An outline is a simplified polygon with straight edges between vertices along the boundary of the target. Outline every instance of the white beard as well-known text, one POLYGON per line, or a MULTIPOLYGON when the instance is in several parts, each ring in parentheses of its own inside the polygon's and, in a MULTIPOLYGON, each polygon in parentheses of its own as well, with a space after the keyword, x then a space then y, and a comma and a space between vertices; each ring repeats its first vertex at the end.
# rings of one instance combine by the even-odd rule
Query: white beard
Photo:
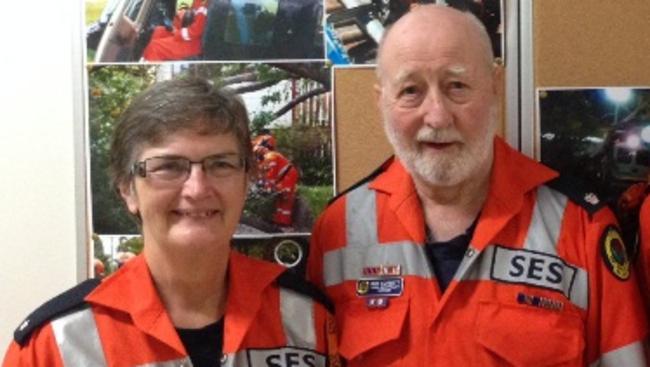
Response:
POLYGON ((469 179, 478 172, 482 172, 492 160, 493 139, 496 129, 497 109, 493 108, 485 122, 487 125, 485 133, 476 141, 471 142, 465 141, 457 130, 453 127, 440 129, 436 129, 426 125, 422 126, 417 132, 415 141, 407 139, 394 129, 394 124, 390 121, 388 116, 384 112, 384 127, 389 141, 393 147, 397 156, 402 162, 411 175, 416 175, 425 182, 433 186, 454 186, 469 179), (453 147, 447 152, 441 152, 432 156, 422 149, 421 143, 428 142, 451 142, 459 142, 457 146, 453 147))

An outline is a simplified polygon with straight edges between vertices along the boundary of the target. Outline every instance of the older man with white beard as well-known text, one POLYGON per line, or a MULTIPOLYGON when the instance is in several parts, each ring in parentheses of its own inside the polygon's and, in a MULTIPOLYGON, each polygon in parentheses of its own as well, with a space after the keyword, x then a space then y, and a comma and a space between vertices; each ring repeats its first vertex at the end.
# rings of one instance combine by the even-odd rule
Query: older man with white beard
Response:
POLYGON ((310 279, 326 291, 335 303, 341 354, 351 366, 644 366, 645 319, 636 282, 613 215, 594 194, 581 190, 554 171, 518 153, 495 135, 503 69, 494 64, 488 36, 480 22, 470 14, 434 5, 424 5, 404 16, 386 33, 379 50, 377 96, 386 132, 397 156, 331 203, 314 228, 308 272, 310 279))

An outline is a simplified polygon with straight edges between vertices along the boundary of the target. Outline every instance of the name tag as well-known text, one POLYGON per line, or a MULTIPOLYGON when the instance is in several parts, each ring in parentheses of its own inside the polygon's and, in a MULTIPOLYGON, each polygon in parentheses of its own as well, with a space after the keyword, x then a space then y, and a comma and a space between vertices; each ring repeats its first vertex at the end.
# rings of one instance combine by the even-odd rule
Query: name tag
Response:
POLYGON ((289 347, 274 349, 251 349, 247 350, 249 363, 248 366, 253 367, 326 367, 326 357, 312 350, 289 347))
POLYGON ((357 295, 362 296, 378 296, 391 297, 400 296, 403 291, 404 284, 403 278, 399 277, 387 277, 385 278, 373 278, 359 279, 357 282, 357 295))
POLYGON ((491 279, 503 282, 530 285, 557 291, 564 293, 569 299, 575 278, 577 270, 574 266, 569 265, 560 258, 555 256, 533 251, 521 249, 511 249, 497 246, 495 250, 490 273, 491 279))

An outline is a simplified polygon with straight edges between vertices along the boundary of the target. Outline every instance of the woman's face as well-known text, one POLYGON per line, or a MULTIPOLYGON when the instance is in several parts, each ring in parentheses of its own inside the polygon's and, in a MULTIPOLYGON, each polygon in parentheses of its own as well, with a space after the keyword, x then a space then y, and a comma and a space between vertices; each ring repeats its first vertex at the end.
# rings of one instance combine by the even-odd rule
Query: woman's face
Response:
POLYGON ((162 251, 180 249, 188 250, 227 249, 238 224, 247 192, 247 175, 244 168, 239 166, 232 167, 232 163, 240 163, 242 154, 239 150, 234 134, 201 135, 190 131, 181 131, 171 135, 159 144, 145 146, 137 158, 138 162, 154 157, 169 157, 184 158, 197 162, 212 156, 208 167, 203 168, 202 164, 191 164, 190 172, 179 179, 171 180, 163 174, 175 166, 159 166, 160 171, 149 171, 161 162, 147 161, 145 178, 135 174, 131 185, 121 188, 121 193, 130 211, 141 216, 145 246, 149 247, 153 246, 162 251))

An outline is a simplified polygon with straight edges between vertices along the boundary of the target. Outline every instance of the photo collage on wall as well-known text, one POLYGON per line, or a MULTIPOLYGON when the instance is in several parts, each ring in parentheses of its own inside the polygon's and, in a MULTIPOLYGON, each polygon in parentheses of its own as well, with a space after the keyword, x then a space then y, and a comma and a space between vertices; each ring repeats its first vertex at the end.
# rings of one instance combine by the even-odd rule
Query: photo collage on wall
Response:
POLYGON ((650 181, 650 87, 605 87, 599 88, 589 87, 585 88, 544 88, 537 91, 538 130, 537 134, 538 148, 537 157, 545 164, 584 183, 591 188, 598 198, 608 204, 616 215, 622 230, 623 239, 631 254, 636 255, 638 248, 637 230, 639 209, 646 195, 650 181))
MULTIPOLYGON (((251 184, 243 214, 232 245, 245 253, 286 265, 303 274, 312 224, 333 195, 333 101, 332 68, 359 64, 374 64, 378 42, 387 27, 414 6, 435 1, 381 0, 84 0, 85 54, 93 234, 95 261, 109 273, 142 250, 142 241, 136 221, 130 216, 110 185, 107 169, 110 138, 116 121, 134 96, 156 82, 175 78, 202 77, 241 96, 248 110, 254 146, 271 143, 276 161, 271 162, 265 154, 258 156, 258 175, 251 184), (290 201, 288 218, 280 219, 275 214, 281 205, 286 213, 287 201, 278 185, 278 172, 272 172, 275 165, 290 165, 297 171, 297 181, 289 184, 295 193, 290 201)), ((472 12, 485 23, 498 56, 503 57, 503 31, 500 0, 464 1, 446 0, 437 2, 472 12)))

